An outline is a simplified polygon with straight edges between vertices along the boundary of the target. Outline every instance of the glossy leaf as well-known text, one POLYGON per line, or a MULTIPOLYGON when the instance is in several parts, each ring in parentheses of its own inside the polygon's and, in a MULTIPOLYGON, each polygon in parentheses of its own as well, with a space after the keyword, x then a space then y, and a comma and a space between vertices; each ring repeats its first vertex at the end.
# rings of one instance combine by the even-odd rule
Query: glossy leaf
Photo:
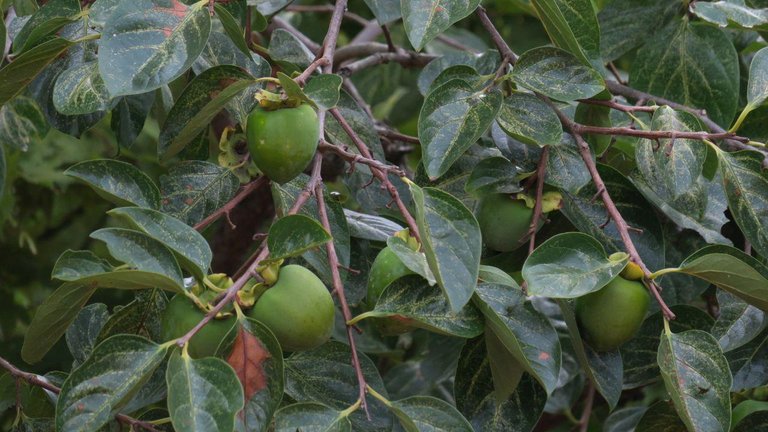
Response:
POLYGON ((391 409, 398 418, 402 426, 408 431, 418 432, 423 431, 438 432, 442 431, 461 432, 473 432, 473 428, 455 407, 443 400, 427 396, 415 396, 392 402, 391 409))
MULTIPOLYGON (((745 108, 750 110, 759 107, 768 97, 768 49, 763 48, 754 55, 750 64, 748 85, 747 90, 747 107, 745 108)), ((768 8, 765 12, 766 25, 768 23, 768 8)))
POLYGON ((600 53, 600 30, 593 5, 589 0, 532 0, 531 3, 536 10, 548 34, 555 45, 574 54, 585 64, 594 64, 601 68, 602 64, 600 53))
POLYGON ((65 25, 74 21, 73 17, 80 12, 80 4, 75 0, 54 0, 45 3, 42 7, 35 12, 13 38, 13 45, 12 50, 14 54, 19 54, 46 40, 50 35, 54 34, 65 25))
POLYGON ((476 91, 464 81, 455 79, 432 91, 426 98, 419 114, 418 134, 422 145, 422 161, 431 180, 435 180, 444 174, 490 126, 501 106, 502 98, 500 91, 494 89, 489 92, 476 91))
POLYGON ((115 133, 118 145, 125 148, 131 147, 141 132, 155 100, 155 92, 151 92, 143 94, 127 96, 120 98, 112 111, 111 128, 115 133))
POLYGON ((421 239, 430 268, 445 295, 452 310, 457 313, 470 299, 474 290, 479 270, 481 247, 481 235, 478 223, 471 212, 458 200, 449 194, 434 188, 420 188, 413 183, 409 184, 416 208, 416 217, 421 239))
POLYGON ((498 114, 497 121, 503 130, 512 137, 528 144, 543 146, 560 144, 562 136, 562 126, 556 114, 549 105, 534 95, 525 93, 515 93, 505 99, 498 114))
POLYGON ((719 314, 711 330, 711 334, 716 338, 723 351, 727 352, 740 347, 757 337, 768 325, 768 319, 765 312, 725 291, 717 291, 719 314))
POLYGON ((522 54, 518 60, 512 73, 512 79, 518 84, 532 91, 540 93, 560 101, 570 101, 592 97, 604 90, 605 85, 600 74, 591 67, 586 65, 573 55, 561 49, 552 47, 540 47, 528 51, 522 54))
POLYGON ((398 19, 401 17, 401 8, 399 2, 388 0, 364 0, 366 4, 376 18, 379 23, 383 25, 398 19))
POLYGON ((26 152, 32 143, 42 141, 49 130, 49 125, 42 110, 34 99, 23 96, 19 96, 0 107, 0 145, 4 146, 8 149, 18 149, 26 152))
POLYGON ((327 233, 320 223, 316 220, 304 215, 288 215, 277 220, 270 228, 267 240, 270 253, 270 258, 275 260, 300 255, 306 251, 324 244, 333 238, 327 233))
POLYGON ((125 162, 109 159, 97 159, 81 162, 72 166, 63 173, 87 184, 93 188, 104 198, 118 205, 134 205, 154 209, 160 208, 160 193, 152 180, 143 172, 134 166, 125 162))
POLYGON ((658 361, 665 386, 671 397, 678 414, 689 430, 706 431, 729 431, 731 409, 730 402, 731 374, 726 360, 716 340, 708 333, 698 330, 690 330, 679 333, 665 332, 662 336, 658 354, 658 361))
POLYGON ((453 24, 472 13, 480 3, 480 0, 454 0, 442 2, 430 0, 401 0, 401 10, 406 33, 413 47, 418 51, 425 47, 429 42, 453 24))
POLYGON ((506 157, 496 156, 481 160, 474 168, 470 174, 465 186, 466 191, 475 195, 480 196, 490 193, 514 193, 522 191, 518 178, 518 170, 506 157))
POLYGON ((748 29, 765 30, 768 26, 768 10, 751 8, 744 4, 744 0, 705 2, 690 4, 690 11, 703 20, 714 24, 720 27, 728 27, 742 29, 748 29))
POLYGON ((656 32, 649 32, 648 28, 662 29, 670 23, 675 24, 679 19, 679 11, 681 7, 680 3, 655 0, 614 0, 606 5, 598 14, 601 40, 601 52, 605 61, 612 61, 642 44, 653 37, 656 32))
POLYGON ((343 208, 350 231, 351 236, 363 239, 377 241, 385 241, 403 228, 402 226, 390 220, 383 217, 356 212, 345 208, 343 208))
POLYGON ((70 352, 74 358, 76 364, 81 364, 88 358, 96 343, 99 334, 109 317, 109 313, 106 305, 101 303, 94 303, 82 309, 68 328, 65 334, 66 342, 70 352))
POLYGON ((421 276, 427 281, 429 285, 433 285, 437 282, 429 266, 425 253, 420 251, 415 251, 409 247, 405 241, 400 238, 392 236, 386 239, 387 246, 389 247, 406 267, 415 273, 421 276))
POLYGON ((135 300, 115 311, 104 324, 98 335, 96 344, 116 334, 135 334, 157 342, 161 341, 161 319, 169 300, 161 289, 148 289, 137 292, 135 300))
POLYGON ((586 169, 577 144, 575 140, 570 134, 564 133, 559 145, 550 146, 549 155, 547 160, 546 183, 569 192, 574 192, 578 191, 591 182, 591 177, 586 169))
POLYGON ((768 174, 761 165, 765 155, 755 151, 743 151, 732 153, 717 151, 725 191, 731 213, 747 239, 761 255, 768 256, 768 174))
POLYGON ((565 233, 552 237, 540 245, 528 258, 523 267, 522 274, 528 285, 528 293, 536 295, 541 295, 554 298, 575 298, 599 290, 619 274, 624 267, 628 258, 626 255, 608 258, 603 247, 591 236, 580 233, 565 233))
POLYGON ((236 193, 240 184, 236 176, 229 170, 207 162, 199 161, 188 161, 172 166, 166 175, 160 177, 160 182, 163 199, 162 204, 162 211, 179 219, 191 226, 198 223, 209 215, 225 205, 236 193))
POLYGON ((473 302, 485 316, 487 326, 492 329, 506 349, 514 356, 518 363, 542 385, 548 394, 554 390, 558 382, 561 363, 561 350, 557 332, 544 315, 534 309, 530 302, 526 302, 525 295, 516 283, 509 285, 490 283, 479 283, 473 302))
POLYGON ((668 401, 659 401, 649 407, 643 415, 635 428, 635 432, 657 432, 661 431, 668 432, 687 432, 688 430, 676 412, 674 406, 668 401))
POLYGON ((324 74, 317 76, 313 76, 307 83, 303 90, 307 97, 321 110, 327 110, 333 108, 338 104, 340 97, 340 90, 343 80, 340 75, 330 74, 324 74))
POLYGON ((194 274, 198 279, 202 279, 207 273, 213 259, 213 255, 207 242, 203 236, 180 220, 161 212, 151 209, 131 207, 111 209, 108 213, 126 222, 131 227, 144 232, 170 249, 183 267, 194 274))
POLYGON ((141 337, 128 335, 120 335, 110 338, 97 346, 89 359, 80 367, 72 372, 63 384, 57 403, 56 430, 77 431, 89 431, 98 430, 108 422, 151 375, 164 359, 167 349, 141 337))
POLYGON ((104 228, 91 233, 91 238, 103 241, 106 245, 109 252, 114 258, 137 270, 163 275, 175 282, 180 290, 184 286, 182 273, 177 261, 170 250, 160 242, 149 236, 140 232, 118 228, 104 228))
POLYGON ((76 43, 62 38, 56 37, 24 52, 7 65, 0 69, 0 106, 4 105, 20 93, 51 63, 60 55, 76 43))
POLYGON ((170 357, 166 374, 168 389, 168 407, 171 420, 175 429, 193 432, 214 431, 233 431, 237 413, 243 408, 243 389, 233 369, 223 360, 212 357, 193 359, 177 350, 170 357))
POLYGON ((109 92, 113 97, 117 96, 142 93, 156 89, 171 82, 187 70, 201 53, 207 41, 211 28, 210 14, 205 5, 199 2, 190 7, 177 0, 138 0, 129 2, 123 2, 114 10, 105 24, 99 44, 99 70, 109 92))
POLYGON ((687 20, 680 20, 678 26, 672 26, 658 33, 639 50, 633 63, 630 75, 630 84, 634 88, 690 106, 705 109, 709 117, 717 123, 725 126, 729 124, 735 113, 739 95, 739 72, 736 52, 728 36, 717 28, 692 24, 687 20))
POLYGON ((110 106, 111 99, 103 80, 98 70, 98 65, 96 61, 91 61, 66 70, 57 78, 53 93, 53 105, 60 113, 68 115, 78 115, 107 110, 110 106))
POLYGON ((313 402, 304 402, 290 405, 283 407, 276 413, 275 428, 275 432, 294 432, 302 428, 311 428, 311 430, 321 432, 352 432, 352 425, 347 416, 342 415, 340 411, 319 403, 313 402))
POLYGON ((234 16, 221 4, 214 5, 214 10, 221 23, 226 33, 236 46, 245 54, 249 56, 251 53, 245 38, 244 32, 234 16))

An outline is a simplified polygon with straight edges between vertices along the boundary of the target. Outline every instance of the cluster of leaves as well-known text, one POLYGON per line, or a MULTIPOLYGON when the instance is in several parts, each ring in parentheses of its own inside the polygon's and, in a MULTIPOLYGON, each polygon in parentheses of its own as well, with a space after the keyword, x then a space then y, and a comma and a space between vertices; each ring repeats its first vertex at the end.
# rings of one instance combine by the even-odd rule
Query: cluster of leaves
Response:
POLYGON ((1 354, 39 365, 47 391, 12 369, 0 375, 0 421, 21 430, 97 431, 136 428, 188 431, 315 430, 568 430, 574 423, 604 425, 603 430, 759 430, 768 424, 768 411, 759 411, 732 423, 732 407, 745 399, 759 399, 768 381, 768 264, 768 176, 763 168, 766 152, 728 147, 767 139, 768 59, 768 2, 761 0, 700 1, 636 0, 501 0, 485 5, 498 30, 488 26, 479 0, 370 0, 349 3, 351 21, 334 28, 334 6, 287 0, 180 1, 176 0, 48 0, 1 0, 0 40, 7 41, 0 71, 0 183, 3 262, 0 268, 18 310, 2 320, 1 340, 24 334, 23 348, 1 354), (160 321, 169 297, 207 280, 215 254, 210 245, 223 230, 208 228, 211 219, 236 210, 244 194, 265 185, 241 149, 245 124, 265 81, 324 113, 325 163, 337 155, 353 164, 352 170, 327 175, 322 199, 308 200, 295 215, 291 206, 311 192, 320 170, 269 187, 277 221, 267 221, 269 258, 302 263, 343 294, 334 339, 315 350, 285 355, 272 333, 258 321, 241 315, 212 358, 191 359, 174 341, 161 340, 160 321), (572 300, 601 289, 623 270, 634 250, 649 270, 645 282, 663 287, 660 298, 677 316, 670 321, 655 303, 636 336, 619 349, 599 353, 582 341, 572 300), (563 196, 563 207, 539 233, 537 249, 498 254, 486 249, 473 210, 484 194, 521 192, 539 180, 563 196), (365 299, 370 267, 378 251, 387 245, 414 274, 391 283, 377 300, 365 299), (295 79, 329 49, 327 35, 340 36, 334 70, 317 70, 305 81, 295 79), (380 333, 388 319, 407 323, 412 331, 396 337, 380 333), (417 251, 396 235, 406 227, 421 240, 417 251), (399 162, 412 179, 394 177, 380 167, 399 162), (49 273, 62 284, 47 296, 45 277, 49 273), (384 45, 366 38, 382 24, 384 45), (616 220, 606 206, 615 206, 627 222, 616 220), (357 318, 344 321, 348 305, 357 318))

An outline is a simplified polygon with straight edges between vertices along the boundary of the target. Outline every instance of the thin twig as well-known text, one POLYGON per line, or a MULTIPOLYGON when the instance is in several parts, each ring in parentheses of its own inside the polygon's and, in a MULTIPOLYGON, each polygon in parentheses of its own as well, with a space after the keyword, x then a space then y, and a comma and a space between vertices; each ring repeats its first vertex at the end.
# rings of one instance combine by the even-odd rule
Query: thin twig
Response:
POLYGON ((361 163, 367 165, 372 168, 383 171, 390 172, 400 177, 405 175, 401 168, 396 166, 383 163, 377 160, 364 157, 359 154, 353 153, 339 146, 330 143, 324 140, 320 140, 319 149, 324 152, 330 152, 337 155, 349 163, 353 166, 357 163, 361 163))
POLYGON ((299 76, 294 80, 302 86, 308 78, 318 67, 327 66, 329 70, 332 70, 337 41, 347 4, 347 0, 337 0, 335 6, 334 11, 331 17, 331 21, 323 43, 322 48, 317 57, 299 76))
POLYGON ((476 13, 485 29, 489 34, 494 44, 499 51, 502 58, 505 58, 512 64, 516 63, 518 56, 514 53, 498 31, 490 19, 485 8, 481 6, 476 9, 476 13))
POLYGON ((407 143, 420 144, 419 138, 401 133, 388 127, 377 126, 376 130, 379 135, 386 138, 407 143))
MULTIPOLYGON (((334 5, 290 5, 284 10, 291 12, 296 12, 300 13, 304 12, 313 13, 331 13, 335 11, 334 5)), ((368 20, 353 12, 345 11, 343 17, 364 27, 368 24, 368 20)))
POLYGON ((660 106, 634 105, 625 105, 613 100, 589 99, 580 99, 577 101, 584 103, 595 105, 599 105, 608 107, 612 109, 627 113, 636 112, 645 112, 652 113, 656 111, 660 106))
MULTIPOLYGON (((6 370, 14 377, 25 381, 32 385, 39 387, 54 393, 58 394, 62 391, 58 386, 54 385, 38 375, 20 370, 4 358, 0 357, 0 367, 6 370)), ((150 423, 122 414, 118 414, 114 417, 122 423, 127 424, 133 427, 140 427, 151 432, 161 432, 150 423)))
POLYGON ((249 195, 258 189, 267 182, 266 176, 262 176, 247 184, 228 202, 222 207, 199 222, 194 227, 196 230, 201 231, 209 225, 225 214, 227 214, 244 200, 249 195))
POLYGON ((731 140, 743 143, 749 142, 749 138, 739 136, 733 133, 727 132, 711 133, 707 132, 673 131, 663 131, 643 130, 626 127, 607 127, 593 126, 573 123, 572 128, 578 133, 582 134, 613 135, 628 136, 652 139, 683 139, 706 140, 731 140))
POLYGON ((548 163, 549 151, 549 146, 544 146, 541 154, 536 173, 537 178, 536 199, 534 207, 530 226, 528 231, 529 239, 529 255, 534 252, 535 246, 536 234, 538 230, 539 221, 542 215, 542 199, 546 173, 546 168, 548 163))
POLYGON ((584 408, 582 412, 582 415, 579 421, 579 428, 580 432, 586 432, 588 428, 594 401, 595 391, 594 385, 590 382, 588 386, 585 402, 584 408))

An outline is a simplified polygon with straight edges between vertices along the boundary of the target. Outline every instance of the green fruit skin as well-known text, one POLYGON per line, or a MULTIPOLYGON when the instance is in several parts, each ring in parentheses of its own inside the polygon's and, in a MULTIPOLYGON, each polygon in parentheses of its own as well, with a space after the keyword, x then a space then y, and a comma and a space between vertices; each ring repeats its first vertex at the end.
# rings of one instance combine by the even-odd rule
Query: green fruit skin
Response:
MULTIPOLYGON (((205 315, 196 305, 183 294, 177 294, 169 303, 162 317, 161 324, 162 337, 164 341, 175 339, 184 335, 202 320, 205 315)), ((226 335, 236 323, 236 319, 233 315, 223 319, 213 319, 191 338, 188 345, 188 352, 191 357, 198 358, 214 356, 219 345, 226 335)))
POLYGON ((524 244, 531 221, 533 209, 527 207, 524 201, 513 198, 505 194, 490 194, 481 200, 477 209, 476 215, 482 234, 483 240, 488 248, 500 252, 507 252, 512 251, 524 244))
POLYGON ((251 158, 258 168, 271 180, 282 184, 291 180, 301 173, 308 165, 314 156, 317 148, 319 136, 319 121, 317 115, 310 105, 304 104, 294 108, 286 108, 270 111, 258 107, 252 111, 248 118, 246 132, 251 158))
POLYGON ((310 350, 323 344, 330 338, 334 325, 335 306, 329 291, 320 279, 309 270, 299 265, 288 265, 281 268, 277 282, 263 293, 254 306, 247 314, 253 318, 263 323, 273 332, 284 350, 292 352, 310 350))
POLYGON ((372 265, 370 270, 367 288, 367 300, 371 308, 373 308, 386 287, 396 280, 405 276, 410 275, 415 273, 405 266, 400 259, 391 248, 386 247, 379 252, 372 265))
POLYGON ((633 337, 641 325, 648 310, 649 302, 649 295, 642 283, 617 277, 600 290, 580 297, 576 301, 576 316, 584 336, 588 343, 597 351, 609 351, 618 347, 633 337))

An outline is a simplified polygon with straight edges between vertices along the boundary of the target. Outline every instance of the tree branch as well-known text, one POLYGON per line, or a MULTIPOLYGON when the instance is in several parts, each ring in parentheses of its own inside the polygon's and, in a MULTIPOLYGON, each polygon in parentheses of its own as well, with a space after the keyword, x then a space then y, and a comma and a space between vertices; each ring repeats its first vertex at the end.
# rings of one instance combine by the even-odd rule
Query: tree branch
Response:
POLYGON ((322 49, 318 56, 295 80, 298 84, 303 85, 311 74, 319 67, 324 66, 328 66, 329 71, 333 69, 334 56, 341 24, 346 10, 347 0, 337 0, 334 9, 326 36, 323 42, 322 49))
POLYGON ((537 178, 536 199, 531 221, 528 232, 529 238, 529 255, 535 250, 535 244, 536 234, 538 230, 539 221, 542 215, 542 198, 548 160, 549 154, 549 146, 544 146, 541 154, 536 173, 537 178))
POLYGON ((225 214, 227 214, 244 200, 249 195, 258 189, 263 185, 267 183, 267 179, 265 176, 261 176, 242 187, 240 190, 233 198, 222 207, 199 222, 194 227, 196 230, 201 231, 220 217, 225 214))
POLYGON ((349 163, 353 168, 355 163, 362 163, 374 169, 387 172, 390 172, 401 177, 405 175, 405 174, 399 167, 383 163, 377 160, 364 157, 359 154, 353 153, 339 146, 330 143, 324 140, 320 140, 319 149, 324 152, 330 152, 337 155, 349 163))
MULTIPOLYGON (((57 394, 61 393, 61 389, 48 381, 35 374, 23 371, 19 369, 4 358, 0 357, 0 367, 8 371, 10 375, 18 379, 24 380, 30 384, 44 389, 57 394)), ((115 419, 122 423, 127 424, 133 427, 139 427, 151 432, 161 432, 150 423, 122 414, 116 414, 115 419)))
POLYGON ((572 123, 572 127, 577 133, 584 134, 609 135, 616 135, 637 137, 651 139, 679 139, 710 140, 731 140, 742 143, 747 143, 750 139, 728 132, 714 133, 702 132, 674 131, 652 131, 629 128, 630 127, 605 127, 584 125, 576 123, 572 123))

